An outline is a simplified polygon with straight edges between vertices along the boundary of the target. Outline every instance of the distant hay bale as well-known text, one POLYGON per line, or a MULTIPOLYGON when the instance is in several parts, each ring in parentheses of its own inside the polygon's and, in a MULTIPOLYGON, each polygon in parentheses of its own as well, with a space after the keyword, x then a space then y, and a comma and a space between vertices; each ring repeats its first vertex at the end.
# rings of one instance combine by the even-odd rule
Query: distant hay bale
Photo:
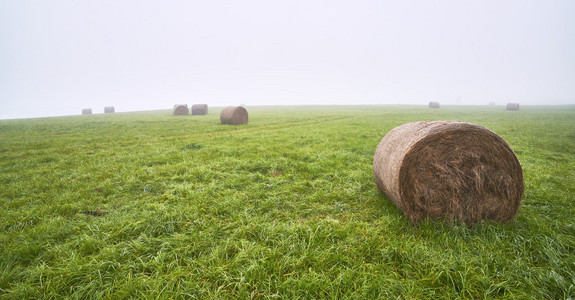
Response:
POLYGON ((494 106, 497 104, 494 102, 489 102, 489 106, 494 106))
POLYGON ((92 114, 92 109, 90 108, 84 108, 86 109, 82 109, 82 115, 87 115, 92 114))
POLYGON ((507 103, 506 108, 506 110, 513 111, 518 111, 519 109, 519 103, 507 103))
POLYGON ((484 219, 506 222, 514 217, 519 207, 524 190, 522 168, 513 151, 505 141, 495 133, 484 127, 468 123, 449 121, 410 122, 397 127, 385 135, 379 144, 374 155, 373 170, 375 181, 378 187, 405 215, 414 225, 427 217, 437 220, 443 220, 451 224, 456 223, 472 224, 484 219))
POLYGON ((429 107, 430 108, 440 108, 440 104, 441 103, 432 101, 431 102, 430 101, 428 105, 429 107))
POLYGON ((104 109, 104 113, 115 113, 115 109, 114 106, 106 106, 104 109))
POLYGON ((173 115, 189 115, 189 110, 187 104, 175 104, 173 108, 173 115))
POLYGON ((232 107, 227 107, 223 109, 220 115, 220 119, 222 124, 236 125, 248 123, 248 112, 244 107, 240 106, 230 106, 232 107))
POLYGON ((191 108, 192 114, 193 115, 207 115, 208 113, 208 105, 206 104, 193 104, 191 108))

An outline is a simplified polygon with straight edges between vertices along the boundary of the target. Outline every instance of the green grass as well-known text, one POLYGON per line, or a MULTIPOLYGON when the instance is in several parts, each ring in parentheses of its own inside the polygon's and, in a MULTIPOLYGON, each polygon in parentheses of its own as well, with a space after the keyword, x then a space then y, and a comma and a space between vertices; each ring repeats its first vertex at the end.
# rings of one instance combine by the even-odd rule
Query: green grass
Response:
POLYGON ((251 118, 246 126, 219 125, 219 108, 211 108, 208 116, 172 116, 170 111, 143 112, 0 121, 0 299, 43 298, 135 298, 329 298, 421 298, 566 299, 575 295, 575 106, 521 107, 520 112, 509 112, 500 107, 443 107, 437 110, 409 106, 305 107, 247 107, 251 118), (504 225, 488 221, 468 228, 427 221, 415 228, 376 188, 372 174, 372 158, 378 142, 390 129, 407 122, 423 120, 461 120, 486 126, 504 138, 515 151, 524 170, 526 193, 516 220, 504 225))

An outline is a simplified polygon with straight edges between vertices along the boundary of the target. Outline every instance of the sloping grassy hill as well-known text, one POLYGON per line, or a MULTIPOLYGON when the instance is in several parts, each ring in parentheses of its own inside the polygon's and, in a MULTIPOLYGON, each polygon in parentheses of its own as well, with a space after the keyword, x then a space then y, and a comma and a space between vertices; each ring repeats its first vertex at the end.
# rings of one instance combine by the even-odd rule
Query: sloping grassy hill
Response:
POLYGON ((93 298, 283 298, 480 298, 563 299, 575 295, 575 106, 545 107, 523 107, 517 112, 505 111, 504 107, 443 107, 439 109, 405 106, 311 106, 307 107, 247 107, 250 117, 248 125, 230 126, 219 124, 219 108, 211 108, 208 116, 172 116, 170 111, 143 112, 0 121, 0 298, 62 297, 93 298), (372 159, 377 144, 388 131, 403 123, 422 120, 461 120, 485 126, 502 136, 516 152, 524 170, 526 193, 516 220, 506 224, 484 223, 471 227, 450 227, 431 221, 415 227, 376 188, 372 174, 372 159))

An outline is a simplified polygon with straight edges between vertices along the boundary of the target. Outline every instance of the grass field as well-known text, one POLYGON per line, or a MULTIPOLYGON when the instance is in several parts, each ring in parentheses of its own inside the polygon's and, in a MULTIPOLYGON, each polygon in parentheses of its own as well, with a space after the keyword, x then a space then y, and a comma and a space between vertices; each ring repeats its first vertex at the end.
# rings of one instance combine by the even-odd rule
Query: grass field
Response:
POLYGON ((211 108, 208 116, 172 116, 170 110, 0 121, 0 299, 43 298, 238 298, 242 299, 353 298, 423 298, 564 299, 575 296, 575 106, 522 106, 519 112, 510 112, 499 106, 467 107, 357 106, 306 106, 302 107, 247 107, 250 117, 248 125, 230 126, 219 124, 219 108, 211 108), (451 227, 428 220, 416 228, 378 191, 372 176, 372 158, 378 142, 389 130, 404 123, 421 120, 459 120, 486 126, 508 141, 522 165, 525 178, 525 196, 516 219, 505 225, 487 222, 470 227, 451 227))

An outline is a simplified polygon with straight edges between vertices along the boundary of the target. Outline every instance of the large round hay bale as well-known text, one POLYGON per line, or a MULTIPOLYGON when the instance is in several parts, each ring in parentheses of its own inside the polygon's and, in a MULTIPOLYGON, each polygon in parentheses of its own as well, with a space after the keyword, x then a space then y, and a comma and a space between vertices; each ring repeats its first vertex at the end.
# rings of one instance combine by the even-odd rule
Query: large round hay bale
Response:
POLYGON ((431 102, 430 101, 428 105, 429 107, 430 108, 440 108, 440 104, 441 103, 432 101, 431 102))
POLYGON ((114 106, 106 106, 104 109, 104 113, 115 113, 115 109, 114 106))
POLYGON ((234 106, 230 107, 227 107, 223 109, 220 115, 220 119, 222 124, 236 125, 240 124, 244 124, 248 123, 248 113, 246 109, 244 107, 240 106, 234 106))
POLYGON ((519 103, 507 103, 506 108, 506 110, 513 111, 518 111, 519 109, 519 103))
POLYGON ((193 104, 191 108, 192 114, 193 115, 207 115, 208 111, 208 105, 206 104, 193 104))
POLYGON ((187 104, 175 104, 173 108, 173 115, 189 115, 189 110, 187 104))
POLYGON ((90 108, 84 108, 86 109, 82 109, 82 115, 85 115, 92 114, 92 109, 90 108))
POLYGON ((522 168, 513 151, 505 141, 495 133, 484 127, 469 123, 449 121, 429 121, 404 124, 392 130, 383 137, 375 152, 373 166, 375 181, 379 189, 399 208, 412 223, 416 224, 427 217, 452 223, 461 223, 472 224, 484 219, 506 222, 514 217, 519 207, 524 190, 522 168))

